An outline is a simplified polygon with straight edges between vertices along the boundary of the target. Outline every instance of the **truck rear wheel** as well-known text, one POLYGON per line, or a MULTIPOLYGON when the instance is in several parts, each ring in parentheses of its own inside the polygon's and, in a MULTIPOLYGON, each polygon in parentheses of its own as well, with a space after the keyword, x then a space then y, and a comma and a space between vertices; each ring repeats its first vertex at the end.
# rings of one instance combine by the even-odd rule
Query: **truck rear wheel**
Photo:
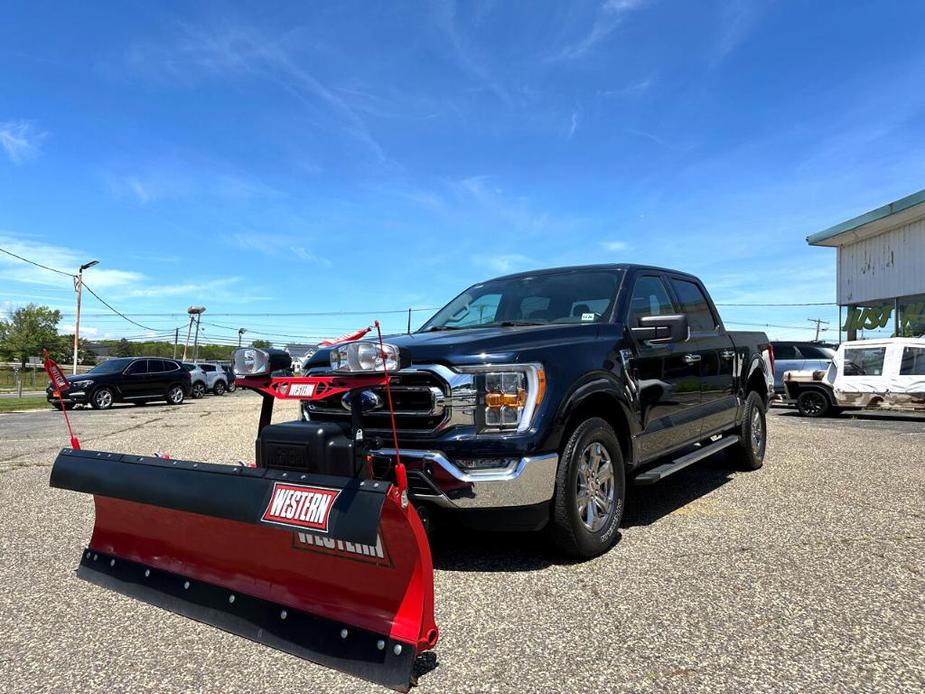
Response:
POLYGON ((591 558, 608 550, 616 540, 625 505, 625 486, 624 465, 620 445, 610 425, 602 418, 590 418, 579 425, 570 436, 562 454, 557 475, 556 492, 553 502, 551 530, 555 544, 564 553, 580 558, 591 558))
POLYGON ((764 401, 760 394, 754 391, 748 394, 745 404, 743 420, 737 432, 740 438, 738 443, 726 449, 738 468, 745 470, 756 470, 762 467, 766 451, 767 439, 767 428, 764 401))

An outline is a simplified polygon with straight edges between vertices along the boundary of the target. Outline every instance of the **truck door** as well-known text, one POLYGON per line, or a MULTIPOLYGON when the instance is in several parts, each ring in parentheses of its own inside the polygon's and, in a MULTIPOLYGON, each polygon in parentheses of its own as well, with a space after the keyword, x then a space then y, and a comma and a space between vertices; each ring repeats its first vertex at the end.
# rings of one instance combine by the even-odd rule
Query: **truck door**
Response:
POLYGON ((735 386, 735 347, 731 338, 722 327, 702 287, 688 278, 670 277, 670 284, 682 312, 687 316, 690 333, 689 343, 676 345, 680 348, 686 348, 684 359, 698 362, 701 397, 698 409, 701 438, 734 427, 738 404, 735 386))
MULTIPOLYGON (((639 449, 642 460, 651 460, 694 439, 699 435, 700 423, 696 416, 701 397, 699 363, 685 358, 687 343, 664 344, 636 340, 631 374, 637 387, 642 429, 639 439, 639 449)), ((670 315, 678 313, 663 278, 657 275, 641 275, 636 278, 625 323, 626 327, 637 327, 641 317, 656 315, 670 315)))

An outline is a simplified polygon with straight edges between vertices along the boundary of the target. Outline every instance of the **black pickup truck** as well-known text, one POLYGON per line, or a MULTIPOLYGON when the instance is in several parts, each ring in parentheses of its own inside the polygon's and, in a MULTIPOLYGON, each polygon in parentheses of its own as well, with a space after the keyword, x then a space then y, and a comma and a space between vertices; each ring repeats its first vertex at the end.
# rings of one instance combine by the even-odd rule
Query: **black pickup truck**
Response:
MULTIPOLYGON (((767 438, 765 411, 773 385, 773 354, 764 333, 727 331, 700 280, 688 274, 654 267, 622 264, 559 268, 511 275, 476 284, 455 298, 414 333, 386 338, 411 358, 411 366, 394 373, 391 383, 401 458, 408 468, 411 498, 424 517, 438 508, 458 512, 465 521, 489 528, 535 530, 547 526, 559 546, 572 555, 587 557, 606 551, 615 539, 623 511, 627 483, 651 484, 722 449, 742 470, 762 467, 767 438)), ((381 439, 380 455, 393 454, 386 394, 376 387, 365 392, 366 432, 381 439)), ((350 421, 350 401, 303 402, 303 419, 317 422, 350 421)), ((321 349, 305 364, 308 374, 330 371, 330 349, 321 349)))

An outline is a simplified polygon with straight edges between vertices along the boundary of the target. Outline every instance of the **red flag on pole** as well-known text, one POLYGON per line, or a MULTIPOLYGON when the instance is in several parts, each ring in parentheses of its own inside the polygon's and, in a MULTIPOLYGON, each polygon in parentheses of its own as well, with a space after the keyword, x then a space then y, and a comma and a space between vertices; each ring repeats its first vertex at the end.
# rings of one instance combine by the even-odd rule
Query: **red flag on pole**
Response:
POLYGON ((319 346, 323 347, 327 347, 346 342, 354 341, 361 338, 371 331, 372 327, 366 327, 353 333, 346 334, 338 337, 324 340, 319 343, 319 346))
POLYGON ((58 398, 65 421, 72 449, 80 450, 80 444, 78 439, 73 433, 69 420, 66 407, 63 401, 62 393, 66 392, 70 387, 70 383, 58 364, 50 358, 47 349, 43 349, 43 365, 51 381, 53 390, 53 395, 58 398))

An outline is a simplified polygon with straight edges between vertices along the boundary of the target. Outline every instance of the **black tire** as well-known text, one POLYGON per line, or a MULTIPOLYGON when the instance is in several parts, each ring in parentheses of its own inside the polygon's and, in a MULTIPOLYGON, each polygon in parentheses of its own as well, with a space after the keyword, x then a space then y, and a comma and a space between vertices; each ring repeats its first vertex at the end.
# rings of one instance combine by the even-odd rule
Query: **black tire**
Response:
POLYGON ((616 542, 625 504, 625 469, 619 442, 611 426, 602 418, 589 418, 580 424, 571 434, 563 450, 558 469, 550 530, 554 542, 561 551, 571 556, 586 559, 605 553, 616 542), (579 477, 585 477, 584 488, 590 491, 584 497, 589 500, 584 505, 585 511, 580 511, 579 496, 579 477), (607 477, 604 465, 609 462, 611 477, 607 477), (595 518, 592 512, 602 508, 607 509, 595 518), (604 506, 594 501, 604 499, 604 506), (595 456, 602 462, 595 463, 595 456), (597 464, 597 473, 593 472, 597 464))
POLYGON ((206 390, 205 385, 201 382, 197 382, 192 385, 190 395, 192 399, 199 399, 205 396, 206 390))
POLYGON ((92 393, 90 400, 93 409, 103 410, 111 408, 115 399, 113 391, 107 387, 100 387, 92 393))
POLYGON ((741 440, 736 444, 727 448, 727 454, 739 470, 756 470, 762 467, 766 453, 767 439, 767 426, 764 400, 758 392, 750 392, 747 397, 745 404, 743 420, 737 432, 741 440))
POLYGON ((808 389, 801 392, 798 397, 796 403, 796 407, 802 416, 817 418, 825 416, 830 413, 831 408, 831 404, 828 398, 824 392, 818 389, 808 389))
POLYGON ((213 389, 213 393, 217 396, 222 396, 226 391, 226 385, 224 381, 220 380, 215 383, 213 389))
POLYGON ((236 384, 235 384, 234 380, 230 380, 227 387, 227 392, 231 393, 235 392, 236 388, 236 384))
POLYGON ((179 405, 183 403, 185 396, 184 388, 178 384, 172 384, 166 393, 166 402, 171 405, 179 405))

